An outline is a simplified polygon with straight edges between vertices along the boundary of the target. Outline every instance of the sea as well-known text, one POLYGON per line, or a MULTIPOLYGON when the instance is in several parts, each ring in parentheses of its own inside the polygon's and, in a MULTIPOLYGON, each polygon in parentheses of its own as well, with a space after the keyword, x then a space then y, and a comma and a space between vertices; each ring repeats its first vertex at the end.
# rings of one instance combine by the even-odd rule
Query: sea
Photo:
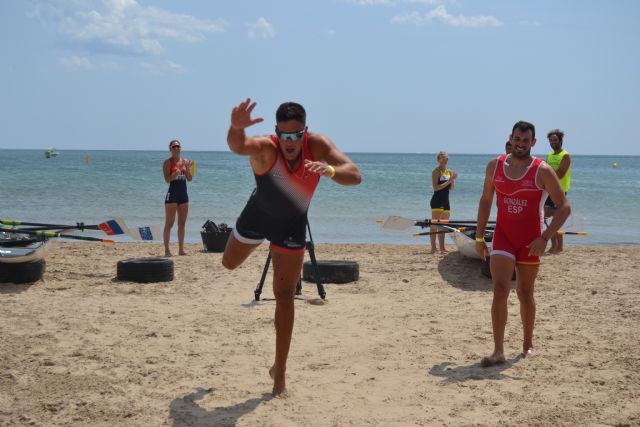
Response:
MULTIPOLYGON (((168 186, 163 180, 162 163, 168 156, 167 151, 145 151, 59 150, 59 155, 46 159, 43 150, 0 150, 0 219, 53 224, 96 224, 114 217, 123 218, 130 227, 157 226, 162 230, 164 223, 164 200, 168 186)), ((421 230, 416 227, 403 231, 384 230, 379 222, 392 215, 418 220, 430 217, 429 200, 432 194, 431 172, 437 165, 435 154, 363 153, 347 153, 362 172, 362 184, 357 186, 343 186, 322 178, 308 212, 313 241, 319 243, 428 244, 428 236, 413 237, 412 232, 421 230)), ((640 245, 640 156, 598 156, 572 155, 572 181, 568 197, 575 218, 587 236, 565 236, 565 245, 640 245)), ((193 181, 188 184, 190 203, 186 231, 186 242, 200 243, 202 226, 208 220, 233 226, 255 185, 248 159, 229 152, 185 151, 182 156, 195 160, 197 168, 193 181)), ((475 220, 487 162, 498 155, 449 153, 449 167, 460 174, 450 198, 453 220, 475 220)), ((177 226, 173 227, 171 240, 175 243, 177 226)), ((119 237, 120 242, 134 241, 128 237, 119 237)), ((84 235, 97 235, 86 231, 84 235)))

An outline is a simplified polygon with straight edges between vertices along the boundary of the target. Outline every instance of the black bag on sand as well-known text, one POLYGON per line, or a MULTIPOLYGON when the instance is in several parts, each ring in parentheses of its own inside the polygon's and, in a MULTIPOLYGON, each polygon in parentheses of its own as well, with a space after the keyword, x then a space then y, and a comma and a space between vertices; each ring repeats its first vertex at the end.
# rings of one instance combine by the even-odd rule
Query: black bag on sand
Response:
POLYGON ((213 252, 224 252, 228 238, 233 228, 228 227, 226 223, 217 224, 213 221, 208 219, 202 227, 201 235, 204 248, 208 251, 213 252))

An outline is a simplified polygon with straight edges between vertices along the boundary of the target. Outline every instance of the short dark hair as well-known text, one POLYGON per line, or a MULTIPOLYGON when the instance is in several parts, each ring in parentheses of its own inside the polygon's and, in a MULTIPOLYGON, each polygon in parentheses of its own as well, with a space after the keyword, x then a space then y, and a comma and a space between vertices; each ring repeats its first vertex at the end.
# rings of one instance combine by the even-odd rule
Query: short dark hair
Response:
POLYGON ((302 105, 294 102, 286 102, 281 104, 278 108, 276 112, 276 123, 283 122, 293 120, 306 124, 306 112, 302 105))
POLYGON ((564 142, 563 141, 564 133, 562 130, 558 129, 554 129, 550 131, 549 131, 547 135, 547 138, 549 138, 553 135, 555 135, 557 136, 560 143, 564 142))
POLYGON ((532 134, 532 138, 535 138, 535 126, 531 123, 524 121, 519 121, 513 126, 512 131, 512 136, 516 129, 518 129, 522 132, 527 132, 525 131, 531 130, 532 134))

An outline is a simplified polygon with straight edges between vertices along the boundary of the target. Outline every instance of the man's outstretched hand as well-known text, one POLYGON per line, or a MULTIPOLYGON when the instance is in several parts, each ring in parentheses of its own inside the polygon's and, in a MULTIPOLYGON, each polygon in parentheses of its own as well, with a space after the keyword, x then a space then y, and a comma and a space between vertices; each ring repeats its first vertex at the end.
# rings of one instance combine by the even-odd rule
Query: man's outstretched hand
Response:
POLYGON ((231 115, 231 127, 235 129, 240 130, 244 129, 253 125, 264 121, 264 118, 258 118, 252 119, 251 114, 256 105, 255 101, 252 103, 250 98, 248 98, 243 102, 238 105, 239 106, 233 108, 231 115))

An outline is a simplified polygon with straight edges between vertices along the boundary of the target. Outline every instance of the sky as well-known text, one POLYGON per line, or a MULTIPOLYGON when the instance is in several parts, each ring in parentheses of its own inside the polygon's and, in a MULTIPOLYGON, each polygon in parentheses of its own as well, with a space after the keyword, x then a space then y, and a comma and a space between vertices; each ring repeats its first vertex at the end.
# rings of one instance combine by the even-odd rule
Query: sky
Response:
POLYGON ((631 0, 596 1, 588 0, 269 0, 153 0, 9 0, 0 2, 0 148, 59 149, 166 150, 170 139, 181 139, 185 151, 227 150, 226 137, 231 109, 248 97, 258 102, 253 114, 266 120, 246 131, 250 135, 271 133, 275 125, 275 111, 281 102, 297 101, 306 107, 309 130, 325 134, 344 152, 459 153, 500 153, 515 121, 530 121, 536 126, 538 141, 533 153, 548 153, 547 131, 558 127, 566 132, 564 146, 571 154, 640 155, 640 144, 634 137, 640 112, 640 1, 631 0))

